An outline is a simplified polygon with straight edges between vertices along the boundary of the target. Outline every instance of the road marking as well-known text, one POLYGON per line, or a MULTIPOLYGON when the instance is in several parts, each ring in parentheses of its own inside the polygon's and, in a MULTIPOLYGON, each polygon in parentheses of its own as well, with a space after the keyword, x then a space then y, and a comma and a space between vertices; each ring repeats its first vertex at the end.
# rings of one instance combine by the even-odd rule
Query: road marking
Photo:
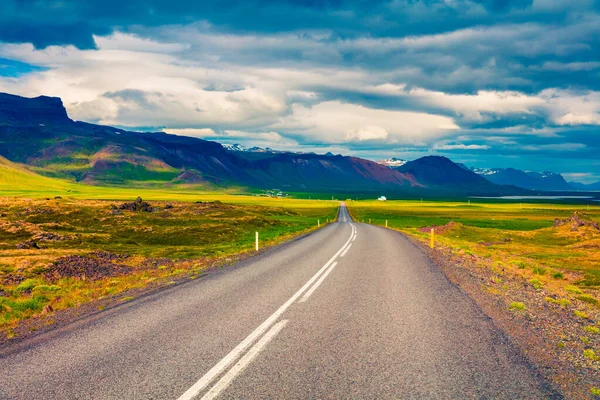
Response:
POLYGON ((313 286, 310 290, 306 292, 304 296, 299 300, 299 304, 307 301, 308 299, 314 292, 322 283, 328 275, 335 267, 337 264, 337 262, 334 262, 331 266, 321 277, 313 286))
MULTIPOLYGON (((287 301, 229 353, 212 368, 181 396, 177 400, 190 400, 196 397, 213 380, 219 375, 232 363, 277 320, 319 277, 331 264, 350 242, 352 237, 353 232, 347 241, 329 261, 312 277, 287 301)), ((355 227, 350 223, 354 233, 355 227)))
POLYGON ((352 242, 344 251, 340 256, 340 257, 344 257, 348 251, 349 251, 352 246, 352 242))
POLYGON ((248 352, 202 397, 202 400, 211 400, 217 397, 222 391, 226 389, 235 378, 239 374, 246 368, 263 349, 285 326, 288 322, 288 320, 282 320, 272 327, 248 352))

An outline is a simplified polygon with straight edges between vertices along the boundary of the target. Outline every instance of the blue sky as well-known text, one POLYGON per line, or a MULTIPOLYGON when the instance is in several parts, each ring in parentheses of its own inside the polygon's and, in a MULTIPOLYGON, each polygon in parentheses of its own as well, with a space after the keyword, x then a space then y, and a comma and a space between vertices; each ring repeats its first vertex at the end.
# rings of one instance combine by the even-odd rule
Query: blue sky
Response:
POLYGON ((565 174, 568 179, 590 182, 600 179, 600 0, 468 1, 360 0, 298 1, 268 0, 177 2, 160 0, 140 1, 27 1, 4 0, 0 6, 0 90, 26 96, 49 95, 62 97, 71 118, 135 129, 142 127, 230 143, 265 146, 278 149, 338 153, 376 159, 395 156, 410 159, 435 153, 477 167, 512 167, 538 171, 549 170, 565 174))

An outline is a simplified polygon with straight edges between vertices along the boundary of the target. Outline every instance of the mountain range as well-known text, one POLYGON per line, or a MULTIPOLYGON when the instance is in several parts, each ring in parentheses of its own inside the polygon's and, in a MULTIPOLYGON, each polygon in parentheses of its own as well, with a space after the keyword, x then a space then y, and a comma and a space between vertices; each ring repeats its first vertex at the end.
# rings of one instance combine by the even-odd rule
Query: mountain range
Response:
MULTIPOLYGON (((473 172, 491 182, 500 185, 512 185, 520 188, 537 191, 600 191, 600 182, 589 184, 585 184, 571 181, 567 182, 561 174, 547 171, 542 172, 524 171, 512 168, 472 168, 460 163, 452 163, 464 170, 473 172)), ((394 158, 377 161, 382 165, 402 171, 404 165, 409 161, 394 158)), ((460 176, 461 172, 455 169, 451 176, 460 176)), ((446 174, 446 171, 440 171, 440 176, 446 174)), ((466 176, 459 182, 466 182, 466 176)))
POLYGON ((503 195, 528 194, 524 189, 491 181, 454 163, 445 157, 431 156, 408 162, 393 158, 384 163, 340 155, 284 152, 255 147, 248 149, 239 145, 224 146, 218 143, 197 138, 167 134, 162 132, 137 132, 70 120, 60 98, 42 96, 30 99, 0 92, 0 155, 39 174, 95 185, 194 185, 206 187, 236 187, 254 189, 267 189, 278 188, 289 191, 352 193, 362 192, 410 195, 436 194, 441 196, 460 195, 503 195))

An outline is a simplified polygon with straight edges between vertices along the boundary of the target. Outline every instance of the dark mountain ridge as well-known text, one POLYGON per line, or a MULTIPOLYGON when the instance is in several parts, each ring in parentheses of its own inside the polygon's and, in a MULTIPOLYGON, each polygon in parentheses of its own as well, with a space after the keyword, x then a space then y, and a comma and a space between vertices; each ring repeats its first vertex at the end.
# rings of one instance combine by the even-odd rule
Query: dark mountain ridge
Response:
POLYGON ((569 191, 575 188, 568 183, 561 174, 546 171, 544 172, 528 172, 511 168, 496 168, 492 169, 473 169, 491 182, 501 185, 505 185, 510 184, 519 187, 533 190, 554 191, 569 191))
POLYGON ((412 194, 443 190, 445 194, 514 194, 524 192, 514 187, 497 186, 460 167, 443 157, 429 157, 409 163, 400 168, 389 168, 375 162, 354 157, 283 152, 260 153, 260 157, 250 157, 244 152, 226 150, 221 144, 201 139, 158 132, 150 133, 133 132, 111 127, 70 120, 60 99, 43 96, 31 99, 0 93, 0 155, 12 161, 35 167, 38 172, 59 177, 66 177, 91 184, 115 184, 134 185, 138 183, 173 184, 188 183, 192 184, 231 185, 265 189, 278 188, 289 191, 354 192, 376 192, 412 194))

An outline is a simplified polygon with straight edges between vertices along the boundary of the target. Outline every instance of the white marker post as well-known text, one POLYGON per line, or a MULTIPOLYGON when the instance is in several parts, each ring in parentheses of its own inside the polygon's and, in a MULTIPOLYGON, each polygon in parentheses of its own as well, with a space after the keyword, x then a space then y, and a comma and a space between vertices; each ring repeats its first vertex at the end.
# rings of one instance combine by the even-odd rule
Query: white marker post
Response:
POLYGON ((259 249, 259 233, 258 230, 255 234, 255 248, 257 252, 259 249))

